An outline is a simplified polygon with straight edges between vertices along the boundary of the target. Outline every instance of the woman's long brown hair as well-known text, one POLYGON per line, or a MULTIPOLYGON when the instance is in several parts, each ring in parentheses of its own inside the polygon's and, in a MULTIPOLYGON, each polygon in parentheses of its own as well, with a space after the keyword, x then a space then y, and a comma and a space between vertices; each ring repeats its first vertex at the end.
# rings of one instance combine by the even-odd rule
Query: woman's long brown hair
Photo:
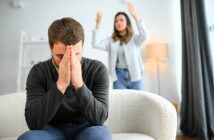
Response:
POLYGON ((119 12, 115 15, 114 20, 114 31, 112 35, 112 39, 114 42, 118 40, 120 40, 120 45, 125 44, 127 44, 131 39, 133 34, 133 30, 130 19, 129 19, 128 15, 124 12, 119 12), (121 36, 117 30, 116 31, 115 24, 115 20, 117 16, 118 16, 120 15, 124 15, 127 23, 126 30, 126 34, 125 36, 121 36))

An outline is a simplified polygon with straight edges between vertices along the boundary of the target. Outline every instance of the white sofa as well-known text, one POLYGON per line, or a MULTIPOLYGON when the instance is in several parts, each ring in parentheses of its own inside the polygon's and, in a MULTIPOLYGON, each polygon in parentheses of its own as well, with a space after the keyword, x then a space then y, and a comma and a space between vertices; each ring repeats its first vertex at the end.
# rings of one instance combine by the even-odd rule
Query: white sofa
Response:
MULTIPOLYGON (((176 135, 177 123, 177 117, 175 109, 172 104, 165 99, 155 94, 151 93, 133 90, 111 90, 109 100, 110 103, 109 108, 109 115, 108 119, 105 124, 110 128, 113 134, 113 140, 175 140, 176 135)), ((26 96, 24 92, 19 92, 0 96, 0 140, 15 140, 19 135, 28 130, 25 120, 24 115, 24 111, 26 96)))

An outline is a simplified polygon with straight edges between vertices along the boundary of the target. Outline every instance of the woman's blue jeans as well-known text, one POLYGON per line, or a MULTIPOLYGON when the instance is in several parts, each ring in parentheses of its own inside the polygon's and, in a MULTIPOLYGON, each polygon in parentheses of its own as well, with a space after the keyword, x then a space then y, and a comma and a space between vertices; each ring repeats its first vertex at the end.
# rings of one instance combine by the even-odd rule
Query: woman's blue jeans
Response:
POLYGON ((102 125, 96 125, 84 124, 80 125, 66 124, 67 125, 62 125, 58 127, 54 126, 48 125, 44 128, 40 130, 30 130, 21 135, 18 139, 19 140, 112 140, 112 138, 110 130, 106 127, 102 125))
POLYGON ((128 69, 124 68, 116 68, 117 80, 118 81, 114 81, 113 84, 113 88, 116 89, 130 89, 143 90, 143 80, 135 81, 131 81, 130 76, 128 69))

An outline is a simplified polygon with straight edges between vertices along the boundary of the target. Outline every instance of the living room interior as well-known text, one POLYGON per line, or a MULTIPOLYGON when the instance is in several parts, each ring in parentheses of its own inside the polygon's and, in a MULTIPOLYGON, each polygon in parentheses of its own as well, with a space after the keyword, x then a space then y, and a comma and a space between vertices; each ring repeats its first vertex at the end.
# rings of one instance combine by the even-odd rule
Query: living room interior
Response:
MULTIPOLYGON (((25 92, 25 86, 27 75, 32 66, 37 63, 51 57, 48 41, 47 31, 51 22, 62 17, 72 17, 78 20, 83 25, 85 34, 84 47, 84 56, 92 59, 96 59, 104 63, 108 68, 108 53, 94 49, 91 44, 92 32, 95 27, 95 20, 97 11, 103 12, 102 31, 103 37, 110 36, 113 29, 112 27, 114 15, 119 11, 123 11, 130 15, 126 7, 127 3, 131 2, 136 8, 149 33, 148 38, 141 47, 141 54, 144 65, 143 80, 146 97, 153 98, 146 92, 160 96, 159 103, 163 102, 167 107, 169 102, 175 108, 165 107, 170 108, 173 116, 173 108, 176 113, 176 140, 210 140, 214 139, 214 123, 214 115, 213 111, 214 107, 214 81, 214 4, 212 0, 203 1, 199 0, 172 0, 166 0, 162 1, 156 0, 91 0, 86 1, 80 0, 74 0, 70 1, 66 0, 49 0, 43 1, 39 0, 35 1, 31 0, 0 0, 0 14, 1 20, 0 24, 1 30, 0 39, 1 37, 0 58, 1 69, 0 78, 0 100, 4 96, 21 93, 25 92)), ((7 106, 0 105, 0 110, 7 110, 7 106)), ((1 131, 0 136, 0 140, 4 132, 4 128, 0 126, 1 131)), ((25 98, 21 98, 17 96, 23 103, 25 98)), ((137 34, 137 26, 133 26, 135 30, 137 34)), ((135 20, 130 18, 133 25, 135 20)), ((117 99, 112 98, 116 103, 117 99)), ((109 89, 112 90, 112 85, 109 89)))

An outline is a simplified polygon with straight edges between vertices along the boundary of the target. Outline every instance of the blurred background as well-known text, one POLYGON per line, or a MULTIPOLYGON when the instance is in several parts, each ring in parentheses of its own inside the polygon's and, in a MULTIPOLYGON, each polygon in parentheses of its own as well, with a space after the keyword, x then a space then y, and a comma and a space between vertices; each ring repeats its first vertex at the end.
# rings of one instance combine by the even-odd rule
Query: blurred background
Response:
MULTIPOLYGON (((106 52, 99 50, 93 49, 91 43, 92 35, 92 31, 95 27, 96 12, 101 11, 103 15, 103 19, 100 27, 102 35, 101 38, 111 36, 113 29, 113 21, 115 14, 119 11, 127 12, 130 17, 131 17, 126 7, 126 2, 131 2, 136 8, 138 13, 141 17, 149 33, 148 40, 141 47, 142 58, 144 63, 144 74, 143 78, 144 82, 144 90, 159 94, 173 103, 180 104, 181 97, 181 28, 180 5, 180 1, 178 0, 129 0, 44 0, 0 0, 0 26, 1 30, 0 39, 0 62, 1 66, 0 79, 0 95, 7 94, 20 90, 24 90, 25 84, 26 71, 22 70, 24 66, 28 71, 31 65, 36 63, 41 60, 50 58, 50 52, 48 44, 48 40, 47 31, 50 24, 55 20, 64 17, 72 17, 79 21, 83 25, 85 32, 84 55, 86 57, 101 60, 108 68, 107 63, 108 57, 106 52), (158 62, 158 70, 157 67, 157 61, 150 60, 148 61, 145 57, 147 44, 160 44, 164 42, 167 46, 168 55, 166 60, 158 62)), ((137 31, 133 17, 131 18, 134 29, 137 34, 137 31)))

